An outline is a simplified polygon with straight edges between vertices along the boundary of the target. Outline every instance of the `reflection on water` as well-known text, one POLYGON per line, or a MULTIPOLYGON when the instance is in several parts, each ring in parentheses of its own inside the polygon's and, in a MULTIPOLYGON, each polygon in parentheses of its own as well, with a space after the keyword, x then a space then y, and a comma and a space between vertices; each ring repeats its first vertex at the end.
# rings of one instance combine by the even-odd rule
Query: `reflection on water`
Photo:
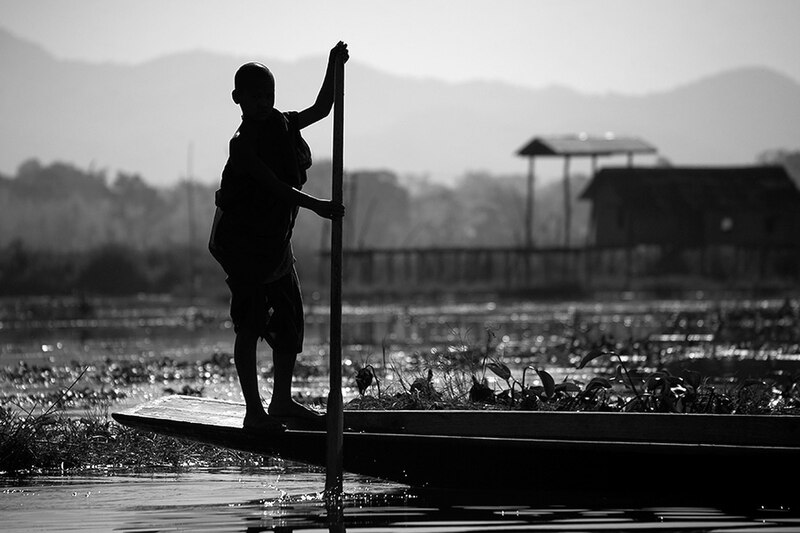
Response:
MULTIPOLYGON (((540 302, 527 301, 345 304, 342 310, 344 340, 346 344, 359 345, 401 344, 407 346, 465 341, 481 343, 487 326, 509 342, 537 343, 537 337, 569 337, 578 331, 617 338, 643 339, 662 332, 661 340, 702 340, 713 334, 727 342, 764 341, 798 342, 797 322, 800 304, 797 300, 636 300, 540 302)), ((82 355, 97 356, 114 352, 115 340, 142 341, 139 345, 146 352, 148 343, 165 344, 180 357, 180 346, 207 346, 222 342, 230 345, 233 334, 226 303, 210 301, 189 303, 167 297, 144 296, 137 298, 97 299, 89 301, 66 298, 0 298, 0 344, 5 352, 15 349, 28 356, 81 355, 73 347, 91 342, 104 349, 98 354, 84 350, 82 355), (35 351, 27 354, 26 343, 35 351)), ((306 303, 306 340, 310 345, 324 344, 328 337, 329 309, 327 305, 312 301, 306 303)))
POLYGON ((252 470, 201 470, 178 474, 171 473, 102 477, 47 477, 12 483, 5 481, 0 492, 0 510, 3 531, 16 532, 41 531, 112 531, 131 532, 192 531, 236 532, 275 531, 465 532, 470 531, 567 531, 754 532, 799 532, 800 514, 796 508, 783 507, 703 506, 654 505, 633 507, 588 500, 558 503, 533 496, 517 498, 505 503, 490 492, 465 498, 443 494, 416 494, 406 487, 360 477, 346 476, 343 514, 337 520, 330 519, 320 492, 324 486, 324 471, 288 463, 284 466, 252 470))

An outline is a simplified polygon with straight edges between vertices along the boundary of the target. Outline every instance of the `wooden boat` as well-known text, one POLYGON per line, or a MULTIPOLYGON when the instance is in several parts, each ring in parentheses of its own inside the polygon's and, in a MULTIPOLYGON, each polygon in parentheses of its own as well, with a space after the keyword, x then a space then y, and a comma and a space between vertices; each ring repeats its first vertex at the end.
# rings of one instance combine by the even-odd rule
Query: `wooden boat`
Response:
MULTIPOLYGON (((729 495, 737 491, 751 495, 785 494, 785 484, 800 480, 800 417, 771 415, 651 414, 580 412, 460 411, 345 411, 343 445, 345 471, 394 481, 415 487, 486 490, 490 488, 537 491, 603 490, 696 491, 729 495)), ((324 467, 326 456, 326 429, 290 425, 285 432, 258 433, 241 429, 245 404, 173 394, 113 414, 114 419, 124 425, 229 448, 253 452, 324 467)))

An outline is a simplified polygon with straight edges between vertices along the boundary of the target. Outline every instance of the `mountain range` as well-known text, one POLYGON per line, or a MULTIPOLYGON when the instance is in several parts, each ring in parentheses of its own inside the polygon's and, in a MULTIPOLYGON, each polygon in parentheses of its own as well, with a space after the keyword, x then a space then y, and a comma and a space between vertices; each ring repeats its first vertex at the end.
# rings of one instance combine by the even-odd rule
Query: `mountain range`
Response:
MULTIPOLYGON (((426 176, 442 183, 474 170, 496 175, 525 174, 528 164, 515 153, 533 137, 579 133, 602 134, 612 130, 616 135, 638 137, 656 146, 661 157, 676 165, 736 165, 752 163, 766 149, 800 149, 800 83, 779 72, 756 66, 720 72, 668 90, 642 95, 581 93, 562 86, 531 88, 490 81, 450 83, 434 79, 400 77, 358 62, 358 50, 352 50, 346 73, 345 165, 348 170, 388 169, 402 175, 426 176)), ((139 64, 90 63, 59 59, 52 53, 0 28, 0 173, 11 175, 23 160, 64 161, 86 168, 139 173, 149 184, 168 185, 189 174, 205 183, 217 182, 227 154, 227 142, 239 123, 239 109, 230 99, 233 74, 239 65, 250 60, 265 62, 277 77, 276 106, 282 110, 301 109, 314 101, 324 73, 325 55, 289 63, 262 57, 237 57, 202 51, 173 54, 139 64)), ((332 122, 329 118, 303 131, 317 159, 330 158, 332 122)), ((560 176, 560 162, 542 163, 542 177, 560 176)))

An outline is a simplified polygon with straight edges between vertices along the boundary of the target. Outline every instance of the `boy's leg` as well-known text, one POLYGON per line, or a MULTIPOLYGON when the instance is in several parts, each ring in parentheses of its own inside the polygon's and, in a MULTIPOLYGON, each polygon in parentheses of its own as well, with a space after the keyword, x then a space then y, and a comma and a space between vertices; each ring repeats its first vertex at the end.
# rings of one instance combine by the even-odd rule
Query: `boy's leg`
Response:
MULTIPOLYGON (((262 430, 281 430, 286 428, 280 422, 269 417, 263 407, 258 385, 257 360, 257 347, 261 334, 262 325, 266 322, 266 302, 262 287, 258 283, 235 281, 239 279, 249 280, 251 277, 244 270, 240 278, 227 277, 226 282, 231 290, 230 315, 234 325, 235 336, 234 347, 234 362, 246 406, 246 410, 243 425, 245 429, 262 430)), ((241 262, 231 259, 229 266, 234 267, 241 262)))
POLYGON ((236 334, 234 348, 234 361, 246 406, 246 417, 258 416, 264 411, 261 401, 261 397, 258 389, 257 368, 257 349, 258 335, 245 329, 236 334))
POLYGON ((295 352, 273 350, 274 381, 272 398, 268 410, 269 414, 275 416, 314 419, 324 418, 324 415, 295 402, 292 397, 291 387, 294 368, 297 356, 295 352))
POLYGON ((272 316, 268 324, 268 338, 273 349, 274 382, 272 398, 267 412, 273 416, 312 419, 322 419, 323 415, 294 401, 292 397, 292 379, 297 356, 303 350, 304 318, 302 297, 296 271, 293 267, 290 273, 268 286, 267 293, 273 312, 272 316))
POLYGON ((237 332, 234 347, 234 360, 239 380, 246 406, 246 412, 243 425, 246 429, 261 429, 274 430, 283 429, 283 425, 268 416, 263 407, 258 385, 257 364, 257 346, 259 335, 247 329, 237 332))

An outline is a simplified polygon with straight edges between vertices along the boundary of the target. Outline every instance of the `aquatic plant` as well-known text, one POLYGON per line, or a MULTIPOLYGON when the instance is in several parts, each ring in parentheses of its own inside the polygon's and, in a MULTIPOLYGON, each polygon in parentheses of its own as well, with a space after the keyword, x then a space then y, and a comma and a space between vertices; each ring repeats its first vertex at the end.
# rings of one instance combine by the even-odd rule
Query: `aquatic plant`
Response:
MULTIPOLYGON (((476 349, 463 351, 469 355, 459 371, 472 383, 466 394, 461 389, 455 394, 443 387, 437 388, 434 372, 435 368, 444 368, 449 372, 458 371, 454 365, 436 363, 439 351, 431 350, 431 359, 423 362, 428 372, 413 379, 398 375, 403 391, 374 398, 366 394, 366 388, 359 385, 360 397, 348 403, 347 409, 507 409, 530 410, 647 412, 658 413, 769 414, 800 414, 800 374, 790 377, 782 374, 772 377, 723 383, 690 369, 682 369, 677 376, 665 368, 649 371, 640 368, 635 372, 627 367, 632 357, 616 352, 606 338, 597 347, 587 350, 578 361, 575 370, 586 370, 590 363, 603 359, 614 359, 618 363, 610 368, 614 376, 597 375, 584 382, 566 377, 559 384, 546 369, 537 365, 526 365, 519 380, 490 343, 494 333, 487 329, 487 341, 480 351, 482 363, 474 365, 476 349), (491 387, 486 377, 488 369, 506 385, 498 391, 491 387), (538 377, 538 383, 526 384, 529 369, 538 377)), ((369 376, 377 378, 377 372, 370 366, 369 376)), ((603 372, 609 368, 601 366, 596 369, 603 372)))
POLYGON ((368 388, 374 383, 377 385, 378 394, 379 399, 381 395, 380 388, 380 381, 374 368, 372 365, 366 365, 358 370, 355 377, 356 384, 360 395, 364 395, 368 388))
POLYGON ((642 392, 637 389, 636 384, 620 355, 610 350, 596 350, 588 353, 582 358, 578 368, 583 368, 591 361, 600 357, 616 357, 619 361, 615 378, 633 392, 633 396, 624 401, 621 406, 623 411, 638 412, 702 413, 725 414, 800 414, 800 373, 792 378, 784 376, 779 380, 772 378, 755 379, 751 378, 732 384, 722 391, 707 378, 703 378, 700 373, 689 369, 684 369, 677 376, 664 369, 644 374, 640 377, 642 392))

